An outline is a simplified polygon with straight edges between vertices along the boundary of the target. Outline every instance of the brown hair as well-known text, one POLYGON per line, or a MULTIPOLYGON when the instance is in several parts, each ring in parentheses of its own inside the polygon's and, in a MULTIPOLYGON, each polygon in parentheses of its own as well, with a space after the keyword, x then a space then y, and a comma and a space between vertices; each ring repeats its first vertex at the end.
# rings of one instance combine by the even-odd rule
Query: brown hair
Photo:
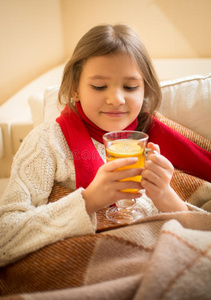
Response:
POLYGON ((73 92, 76 91, 79 81, 83 66, 90 57, 108 55, 118 53, 128 53, 135 61, 138 65, 141 71, 144 80, 145 92, 143 105, 138 117, 139 123, 137 129, 139 130, 146 131, 151 120, 151 116, 158 107, 161 100, 161 92, 156 73, 152 64, 151 59, 145 47, 141 41, 131 28, 126 25, 118 24, 116 25, 102 25, 96 26, 89 30, 78 42, 72 56, 64 68, 63 78, 59 92, 59 102, 62 104, 68 104, 73 110, 74 107, 70 100, 73 96, 73 92))

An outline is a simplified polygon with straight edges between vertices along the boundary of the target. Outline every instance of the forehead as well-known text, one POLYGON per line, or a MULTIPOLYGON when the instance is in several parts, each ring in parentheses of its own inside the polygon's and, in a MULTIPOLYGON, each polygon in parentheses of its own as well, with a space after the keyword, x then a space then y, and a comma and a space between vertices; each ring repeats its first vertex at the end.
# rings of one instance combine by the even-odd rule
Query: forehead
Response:
POLYGON ((110 77, 117 76, 133 77, 135 76, 142 77, 142 73, 137 63, 131 58, 129 54, 124 54, 120 53, 122 54, 108 54, 110 55, 92 57, 87 60, 83 66, 81 76, 89 76, 87 77, 100 76, 110 77))

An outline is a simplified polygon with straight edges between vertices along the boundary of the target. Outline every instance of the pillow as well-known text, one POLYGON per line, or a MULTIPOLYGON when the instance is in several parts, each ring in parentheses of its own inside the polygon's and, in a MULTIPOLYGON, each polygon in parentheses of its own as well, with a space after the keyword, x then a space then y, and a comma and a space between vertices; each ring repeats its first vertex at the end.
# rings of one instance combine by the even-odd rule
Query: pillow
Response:
POLYGON ((162 92, 162 102, 160 107, 158 111, 165 116, 174 121, 192 130, 210 140, 211 140, 211 73, 204 76, 202 75, 195 75, 168 81, 163 81, 160 83, 162 92))
POLYGON ((58 94, 60 86, 61 85, 57 85, 55 86, 51 86, 46 89, 44 93, 44 98, 43 117, 43 121, 46 122, 50 122, 54 120, 60 115, 61 109, 59 106, 58 101, 58 94))
POLYGON ((43 122, 43 111, 44 107, 43 102, 43 95, 41 94, 37 95, 33 95, 29 97, 28 102, 30 108, 33 124, 34 128, 35 127, 43 122))

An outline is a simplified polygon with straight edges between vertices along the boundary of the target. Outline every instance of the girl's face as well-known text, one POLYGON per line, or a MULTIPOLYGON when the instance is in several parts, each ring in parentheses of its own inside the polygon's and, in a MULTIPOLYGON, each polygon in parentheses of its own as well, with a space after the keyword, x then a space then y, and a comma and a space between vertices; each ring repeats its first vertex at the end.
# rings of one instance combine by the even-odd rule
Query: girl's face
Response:
POLYGON ((112 55, 102 56, 89 58, 84 65, 82 71, 80 78, 77 92, 78 94, 78 98, 81 103, 82 108, 87 117, 97 126, 106 131, 117 131, 126 128, 138 115, 142 107, 144 95, 144 80, 138 65, 134 62, 128 54, 116 54, 112 55))

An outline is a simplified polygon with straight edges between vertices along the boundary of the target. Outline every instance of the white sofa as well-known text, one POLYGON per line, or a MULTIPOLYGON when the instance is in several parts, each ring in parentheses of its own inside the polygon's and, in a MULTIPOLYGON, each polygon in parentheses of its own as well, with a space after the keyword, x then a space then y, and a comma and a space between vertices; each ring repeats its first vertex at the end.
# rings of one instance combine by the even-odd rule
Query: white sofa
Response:
MULTIPOLYGON (((163 98, 159 111, 167 117, 191 129, 205 137, 211 140, 211 59, 163 59, 161 60, 154 60, 154 64, 160 80, 163 98)), ((33 81, 22 89, 2 105, 0 107, 0 197, 3 192, 8 181, 13 157, 24 138, 32 128, 43 122, 47 122, 55 118, 59 113, 57 106, 57 95, 63 72, 64 63, 52 69, 33 81)))

